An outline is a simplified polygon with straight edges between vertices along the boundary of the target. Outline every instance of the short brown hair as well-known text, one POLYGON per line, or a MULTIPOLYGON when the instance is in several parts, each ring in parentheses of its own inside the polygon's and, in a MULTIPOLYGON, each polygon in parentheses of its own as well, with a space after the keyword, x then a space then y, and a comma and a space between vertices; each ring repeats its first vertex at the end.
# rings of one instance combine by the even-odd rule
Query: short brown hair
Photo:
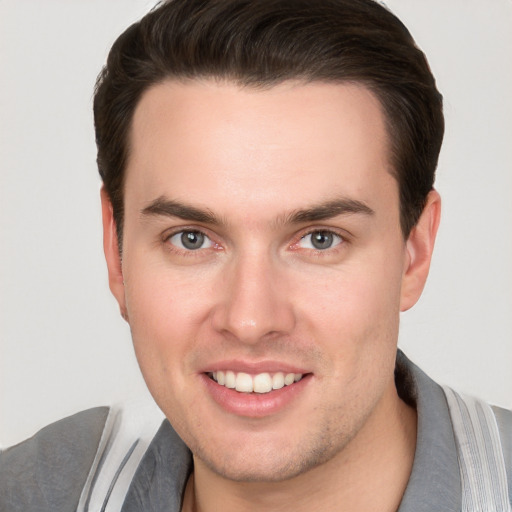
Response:
POLYGON ((115 42, 97 81, 94 102, 94 111, 99 171, 112 204, 120 243, 122 246, 124 172, 129 153, 129 132, 135 108, 142 95, 149 87, 167 79, 217 78, 230 80, 245 86, 268 87, 290 79, 316 81, 361 83, 374 92, 383 106, 389 134, 392 171, 399 186, 401 227, 405 238, 419 218, 433 184, 444 131, 442 99, 424 54, 417 47, 407 28, 393 14, 374 0, 170 0, 160 4, 137 23, 130 26, 115 42))

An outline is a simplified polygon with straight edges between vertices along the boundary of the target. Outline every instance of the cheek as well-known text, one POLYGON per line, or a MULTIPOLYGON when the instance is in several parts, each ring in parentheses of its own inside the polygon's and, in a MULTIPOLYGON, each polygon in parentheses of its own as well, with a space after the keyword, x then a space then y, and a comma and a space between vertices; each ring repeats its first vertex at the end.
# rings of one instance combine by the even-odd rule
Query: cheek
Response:
POLYGON ((129 321, 134 349, 139 366, 147 386, 156 402, 164 411, 177 410, 176 417, 180 418, 181 405, 178 396, 190 401, 191 397, 187 394, 187 355, 191 349, 193 350, 198 337, 194 331, 195 325, 192 294, 180 292, 165 279, 154 280, 146 273, 144 279, 140 276, 127 282, 127 302, 129 321))
POLYGON ((331 271, 320 280, 318 275, 308 283, 303 280, 297 296, 307 297, 297 311, 303 322, 303 326, 311 333, 311 337, 328 352, 331 363, 331 371, 336 373, 338 377, 347 381, 352 379, 361 381, 367 371, 378 366, 394 364, 398 333, 401 277, 400 257, 396 255, 386 257, 391 251, 374 250, 367 257, 352 261, 340 271, 331 271), (391 266, 388 261, 399 261, 391 266))
POLYGON ((177 272, 171 272, 156 265, 132 265, 131 261, 126 267, 126 283, 125 288, 127 309, 134 347, 139 364, 146 380, 157 380, 157 375, 164 379, 178 379, 183 373, 187 354, 194 349, 200 337, 198 333, 208 312, 207 297, 197 289, 197 279, 184 278, 177 272))
POLYGON ((188 328, 190 324, 197 323, 207 301, 206 285, 208 281, 202 276, 189 270, 183 271, 172 269, 160 262, 142 261, 142 256, 127 263, 122 273, 126 276, 126 301, 131 324, 134 324, 132 328, 165 333, 188 328))
POLYGON ((302 306, 304 316, 308 317, 319 327, 326 330, 348 332, 364 334, 368 329, 380 329, 383 322, 391 321, 393 323, 398 322, 400 298, 400 278, 390 278, 389 268, 384 272, 353 272, 349 270, 332 277, 321 286, 316 285, 314 294, 311 290, 312 286, 307 286, 297 294, 307 297, 302 306))

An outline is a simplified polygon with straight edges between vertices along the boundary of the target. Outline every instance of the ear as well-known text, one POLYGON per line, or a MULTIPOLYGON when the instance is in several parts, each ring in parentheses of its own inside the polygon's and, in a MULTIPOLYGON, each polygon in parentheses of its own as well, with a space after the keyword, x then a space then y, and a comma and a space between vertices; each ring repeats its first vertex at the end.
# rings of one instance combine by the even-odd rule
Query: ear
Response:
POLYGON ((108 195, 104 187, 101 187, 101 194, 102 215, 103 231, 103 246, 108 270, 109 284, 110 289, 119 304, 121 315, 124 319, 128 321, 125 296, 125 290, 122 269, 122 265, 118 242, 117 229, 113 215, 113 208, 108 195))
POLYGON ((433 190, 428 195, 426 204, 417 223, 413 228, 406 242, 406 254, 403 278, 402 281, 400 309, 402 312, 411 308, 419 299, 425 285, 429 270, 436 236, 440 220, 441 210, 441 199, 437 191, 433 190))

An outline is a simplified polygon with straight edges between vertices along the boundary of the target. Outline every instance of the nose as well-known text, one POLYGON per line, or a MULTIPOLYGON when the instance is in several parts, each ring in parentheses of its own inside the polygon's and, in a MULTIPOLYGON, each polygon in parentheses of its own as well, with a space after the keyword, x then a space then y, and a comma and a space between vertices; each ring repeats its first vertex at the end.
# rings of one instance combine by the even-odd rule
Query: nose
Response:
POLYGON ((295 318, 291 298, 288 289, 285 269, 279 269, 279 263, 272 260, 271 256, 259 256, 254 254, 236 258, 224 270, 215 308, 212 314, 213 327, 219 332, 232 337, 245 344, 255 344, 261 341, 277 336, 282 336, 290 333, 295 325, 295 318))

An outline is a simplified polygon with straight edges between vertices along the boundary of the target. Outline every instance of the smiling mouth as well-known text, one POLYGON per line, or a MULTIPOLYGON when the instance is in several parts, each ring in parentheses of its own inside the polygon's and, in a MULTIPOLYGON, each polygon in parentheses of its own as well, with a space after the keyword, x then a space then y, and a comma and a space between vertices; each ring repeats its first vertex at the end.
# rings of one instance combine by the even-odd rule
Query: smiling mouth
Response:
POLYGON ((244 372, 224 371, 209 372, 207 376, 218 384, 227 388, 235 390, 242 393, 268 393, 272 391, 280 389, 300 381, 304 376, 304 374, 296 373, 287 373, 283 372, 267 373, 266 372, 253 375, 244 372))

